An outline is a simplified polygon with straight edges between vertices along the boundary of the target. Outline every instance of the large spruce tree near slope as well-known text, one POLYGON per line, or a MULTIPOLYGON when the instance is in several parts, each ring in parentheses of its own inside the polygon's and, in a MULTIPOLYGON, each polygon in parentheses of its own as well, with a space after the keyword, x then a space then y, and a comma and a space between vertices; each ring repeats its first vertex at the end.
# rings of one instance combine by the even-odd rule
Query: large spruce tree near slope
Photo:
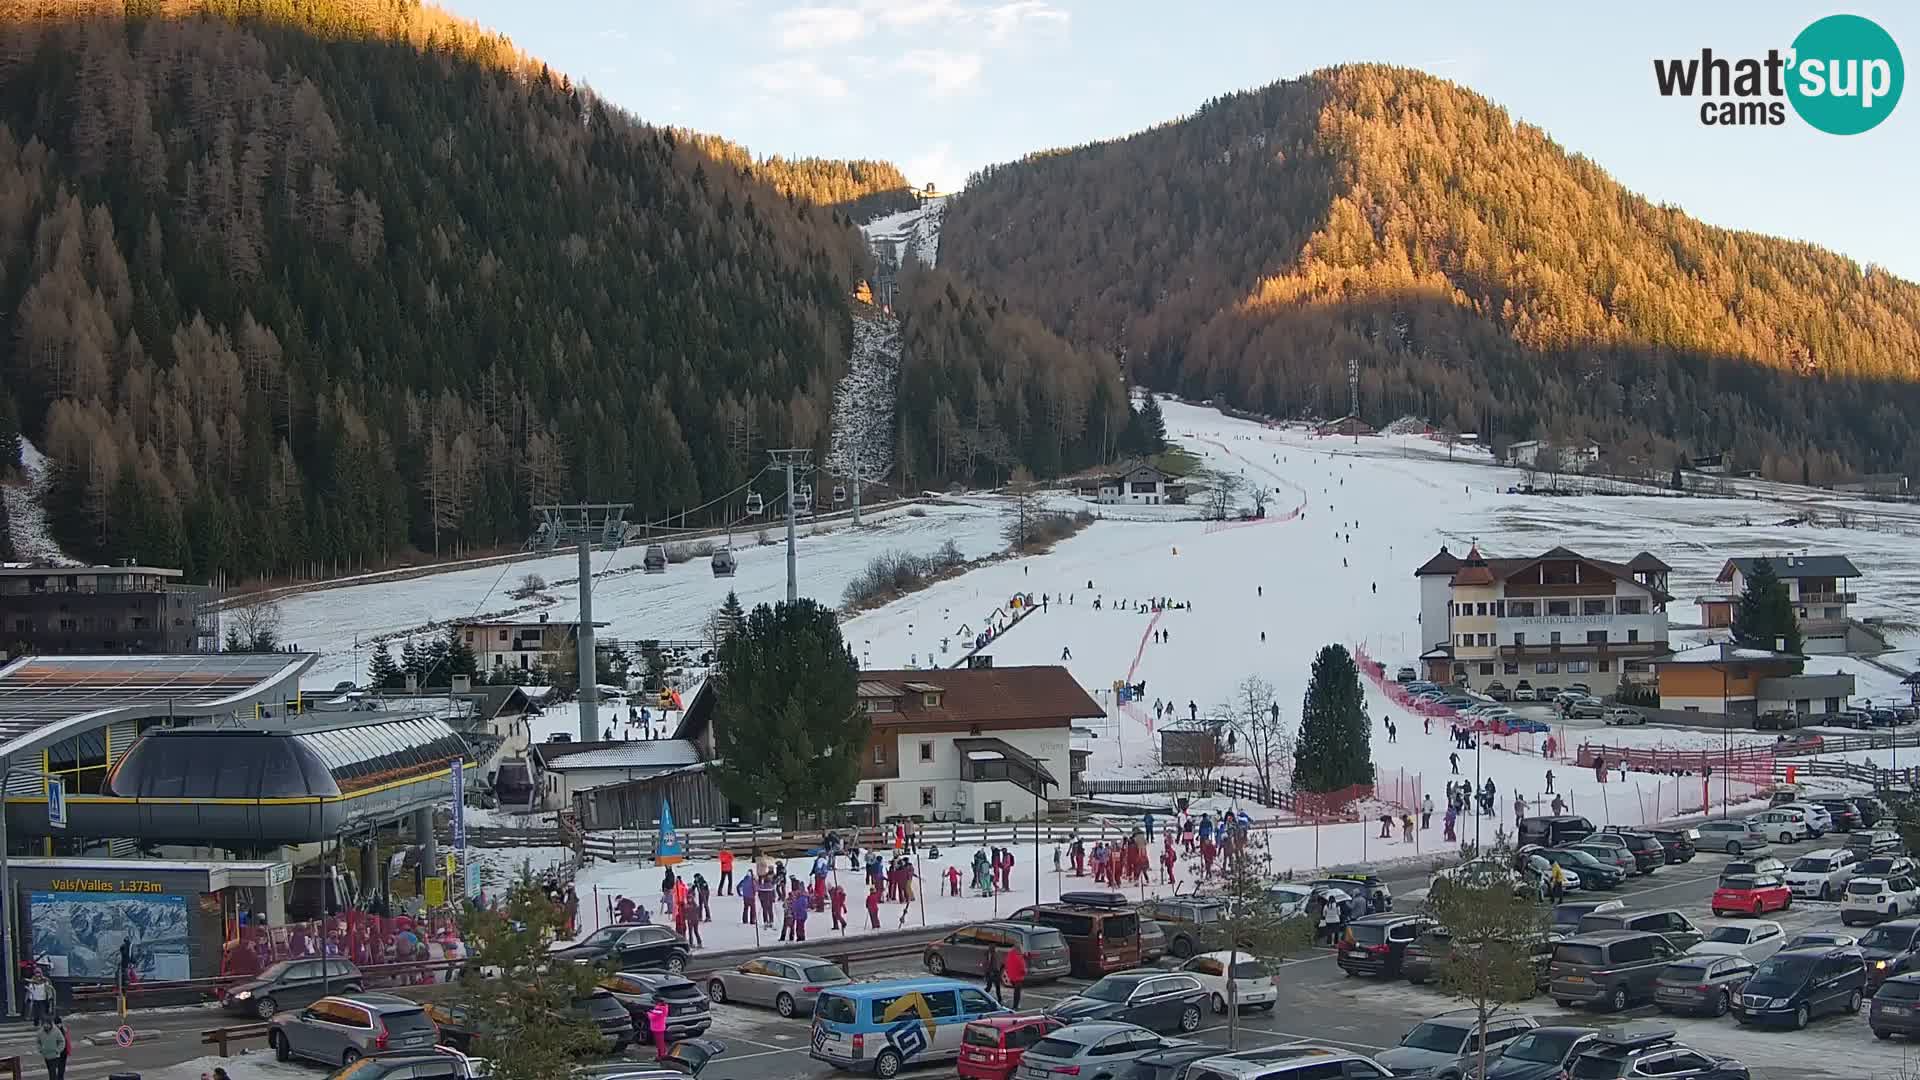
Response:
POLYGON ((1370 745, 1370 722, 1365 711, 1363 693, 1355 661, 1342 644, 1325 645, 1316 656, 1304 700, 1293 779, 1295 790, 1318 792, 1334 791, 1357 784, 1372 784, 1374 776, 1370 745))
POLYGON ((1803 642, 1786 584, 1779 579, 1770 559, 1762 557, 1753 564, 1751 572, 1746 575, 1745 586, 1736 606, 1731 629, 1734 642, 1745 647, 1801 653, 1803 642))
POLYGON ((714 733, 718 759, 711 767, 716 784, 738 805, 778 810, 784 825, 796 827, 799 813, 833 808, 852 798, 871 724, 856 700, 857 666, 845 643, 832 610, 804 598, 791 603, 757 606, 721 645, 716 671, 714 733))

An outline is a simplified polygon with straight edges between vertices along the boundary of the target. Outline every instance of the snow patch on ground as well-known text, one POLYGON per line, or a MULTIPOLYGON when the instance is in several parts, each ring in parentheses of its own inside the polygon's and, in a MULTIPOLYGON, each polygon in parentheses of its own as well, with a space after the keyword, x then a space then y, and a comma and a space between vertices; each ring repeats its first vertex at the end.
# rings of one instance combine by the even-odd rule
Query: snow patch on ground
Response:
POLYGON ((54 539, 45 509, 46 498, 52 479, 49 461, 35 445, 23 437, 21 441, 21 482, 17 484, 0 484, 0 497, 5 500, 15 556, 22 561, 43 561, 62 566, 81 565, 80 561, 69 557, 54 539))
POLYGON ((916 262, 929 267, 936 265, 941 227, 947 196, 938 196, 927 200, 919 207, 875 218, 861 227, 870 244, 877 249, 884 245, 893 263, 903 262, 905 253, 910 250, 916 262))
POLYGON ((863 482, 884 481, 891 472, 895 442, 896 396, 901 357, 900 324, 894 315, 875 308, 869 313, 857 304, 853 325, 853 340, 847 372, 835 390, 832 423, 832 443, 827 460, 827 471, 835 480, 853 475, 856 462, 863 482))

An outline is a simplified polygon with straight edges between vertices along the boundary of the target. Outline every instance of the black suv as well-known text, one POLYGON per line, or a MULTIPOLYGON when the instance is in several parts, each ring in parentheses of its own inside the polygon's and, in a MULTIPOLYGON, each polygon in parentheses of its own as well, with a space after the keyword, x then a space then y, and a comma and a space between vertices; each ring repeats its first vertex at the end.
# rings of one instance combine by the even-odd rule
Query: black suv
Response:
POLYGON ((676 974, 684 970, 690 950, 688 943, 668 927, 650 924, 640 925, 615 925, 602 928, 573 945, 550 953, 553 959, 596 964, 610 963, 617 971, 662 970, 676 974))
POLYGON ((1832 818, 1833 831, 1849 833, 1865 826, 1866 822, 1861 812, 1852 799, 1836 797, 1822 797, 1807 800, 1827 810, 1832 818))
POLYGON ((1630 1024, 1602 1029, 1592 1041, 1584 1045, 1567 1070, 1573 1080, 1617 1080, 1629 1077, 1673 1075, 1684 1076, 1691 1080, 1751 1080, 1750 1071, 1740 1061, 1702 1053, 1675 1041, 1675 1030, 1666 1024, 1630 1024))
POLYGON ((1743 987, 1733 1006, 1738 1023, 1786 1023, 1797 1029, 1823 1013, 1841 1011, 1857 1013, 1866 990, 1866 974, 1862 954, 1857 948, 1806 948, 1779 952, 1762 962, 1743 987))
POLYGON ((1617 827, 1610 827, 1602 831, 1619 837, 1631 852, 1640 873, 1649 875, 1658 868, 1667 864, 1668 860, 1664 844, 1651 834, 1617 827))
POLYGON ((1661 843, 1665 849, 1667 863, 1672 864, 1691 862, 1697 852, 1694 832, 1689 829, 1670 829, 1652 828, 1643 830, 1661 843))
POLYGON ((1537 845, 1547 847, 1556 847, 1576 842, 1594 833, 1596 828, 1587 817, 1576 815, 1552 815, 1523 818, 1520 822, 1515 846, 1537 845))
POLYGON ((1348 924, 1339 942, 1336 960, 1339 967, 1349 975, 1378 975, 1397 978, 1401 973, 1406 950, 1419 936, 1436 924, 1432 918, 1408 914, 1377 914, 1364 917, 1348 924))

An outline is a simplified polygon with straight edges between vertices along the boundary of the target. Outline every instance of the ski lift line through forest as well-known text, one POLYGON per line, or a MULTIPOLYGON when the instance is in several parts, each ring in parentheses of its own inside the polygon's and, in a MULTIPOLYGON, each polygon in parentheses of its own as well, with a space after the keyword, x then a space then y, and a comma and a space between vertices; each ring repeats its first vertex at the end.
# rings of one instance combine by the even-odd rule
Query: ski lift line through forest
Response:
POLYGON ((637 523, 644 529, 650 529, 657 525, 666 528, 676 516, 684 520, 687 515, 708 509, 716 505, 724 503, 744 491, 748 491, 754 483, 769 471, 773 471, 771 466, 764 467, 740 485, 704 503, 668 512, 659 521, 647 520, 637 523))

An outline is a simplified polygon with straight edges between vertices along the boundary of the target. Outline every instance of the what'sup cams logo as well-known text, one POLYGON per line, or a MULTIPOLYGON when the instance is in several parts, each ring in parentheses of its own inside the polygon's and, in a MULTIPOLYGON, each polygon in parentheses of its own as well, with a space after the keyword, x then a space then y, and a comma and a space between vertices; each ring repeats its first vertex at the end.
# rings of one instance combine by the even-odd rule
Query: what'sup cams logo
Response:
POLYGON ((1704 47, 1698 57, 1653 60, 1656 84, 1662 97, 1702 98, 1698 119, 1707 126, 1776 126, 1786 124, 1788 104, 1806 124, 1835 136, 1860 134, 1877 126, 1894 110, 1903 90, 1904 70, 1900 52, 1892 37, 1876 23, 1859 15, 1841 14, 1824 17, 1803 29, 1787 50, 1769 49, 1763 58, 1728 59, 1704 47))

